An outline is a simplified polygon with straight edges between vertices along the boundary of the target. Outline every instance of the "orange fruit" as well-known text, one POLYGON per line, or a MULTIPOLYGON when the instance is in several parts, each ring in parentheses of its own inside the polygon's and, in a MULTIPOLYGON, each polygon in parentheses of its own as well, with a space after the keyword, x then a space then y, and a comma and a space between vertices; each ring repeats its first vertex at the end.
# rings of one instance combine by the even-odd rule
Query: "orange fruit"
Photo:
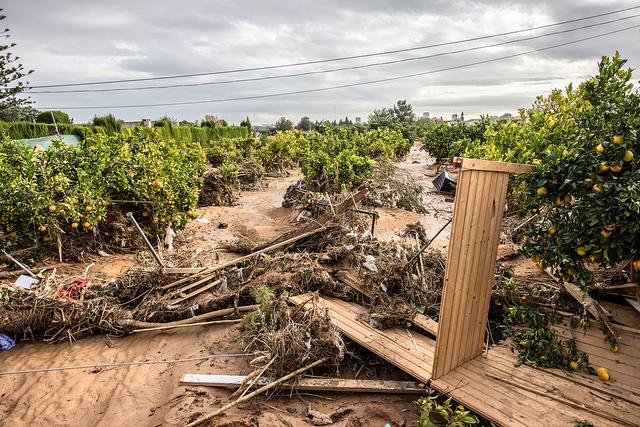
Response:
POLYGON ((596 183, 597 184, 594 184, 592 188, 593 188, 594 191, 599 193, 600 191, 601 193, 602 189, 601 185, 596 183))
POLYGON ((604 146, 602 144, 598 144, 596 147, 596 151, 599 153, 603 153, 605 150, 604 146))
POLYGON ((576 247, 576 252, 579 256, 583 256, 586 255, 587 252, 585 248, 581 246, 577 248, 576 247))
POLYGON ((77 229, 79 225, 78 222, 74 222, 72 223, 71 224, 71 228, 73 229, 77 229))
POLYGON ((625 162, 629 162, 633 160, 634 156, 634 154, 632 151, 628 150, 627 150, 624 155, 623 159, 625 162))
POLYGON ((56 212, 57 208, 58 207, 54 204, 52 204, 48 206, 48 209, 50 213, 56 212))
POLYGON ((86 229, 90 229, 92 225, 91 224, 90 222, 86 221, 83 223, 83 227, 86 229))
POLYGON ((619 165, 615 164, 611 166, 610 169, 613 173, 618 173, 622 171, 622 167, 619 165))
POLYGON ((45 232, 47 229, 48 228, 44 225, 40 225, 39 227, 39 231, 41 232, 45 232))
POLYGON ((549 193, 548 192, 547 188, 543 186, 544 187, 539 187, 537 190, 537 195, 543 197, 541 196, 545 196, 549 193))
POLYGON ((613 138, 613 143, 616 145, 621 145, 624 141, 624 137, 621 135, 615 135, 613 138))
POLYGON ((609 170, 610 169, 606 162, 602 162, 598 167, 598 173, 603 174, 607 173, 609 170))
POLYGON ((601 368, 597 368, 596 372, 600 380, 604 381, 608 381, 610 377, 606 368, 600 367, 601 368))
POLYGON ((564 194, 563 200, 564 204, 567 204, 571 203, 572 199, 572 196, 570 194, 566 194, 565 196, 564 194))

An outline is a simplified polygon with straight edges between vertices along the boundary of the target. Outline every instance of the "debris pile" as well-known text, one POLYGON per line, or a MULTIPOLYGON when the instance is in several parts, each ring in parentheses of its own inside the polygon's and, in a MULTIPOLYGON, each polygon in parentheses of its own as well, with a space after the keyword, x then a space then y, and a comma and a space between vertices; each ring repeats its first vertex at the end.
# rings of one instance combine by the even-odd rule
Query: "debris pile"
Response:
POLYGON ((368 206, 375 207, 385 207, 398 208, 419 213, 426 213, 427 211, 424 205, 423 194, 424 189, 421 185, 414 183, 415 179, 407 174, 399 173, 393 164, 389 163, 380 163, 376 168, 372 177, 366 184, 370 191, 368 196, 363 203, 368 206))
POLYGON ((206 206, 232 206, 237 202, 238 198, 235 189, 234 183, 227 180, 217 169, 212 168, 204 174, 203 181, 203 185, 199 197, 198 205, 203 207, 206 206))
POLYGON ((331 324, 328 314, 325 309, 318 305, 316 299, 312 298, 307 305, 295 307, 287 303, 284 297, 275 297, 270 289, 263 287, 254 292, 261 292, 257 297, 262 300, 259 308, 245 317, 246 333, 242 338, 245 343, 245 350, 260 353, 252 362, 253 367, 263 369, 266 374, 280 376, 300 368, 314 361, 326 358, 324 366, 336 373, 345 353, 345 345, 340 335, 331 324))

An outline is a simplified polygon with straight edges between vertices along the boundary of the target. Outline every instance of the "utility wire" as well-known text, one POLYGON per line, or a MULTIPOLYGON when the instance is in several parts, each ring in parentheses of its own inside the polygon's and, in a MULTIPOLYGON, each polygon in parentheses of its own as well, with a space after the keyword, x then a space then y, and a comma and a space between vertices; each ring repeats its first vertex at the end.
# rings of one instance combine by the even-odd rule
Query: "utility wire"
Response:
POLYGON ((574 28, 559 31, 486 45, 467 48, 428 55, 366 64, 329 69, 271 76, 267 76, 220 81, 216 81, 193 83, 137 87, 90 89, 54 90, 32 91, 28 91, 29 94, 83 93, 94 93, 159 89, 190 87, 230 84, 234 83, 259 81, 315 75, 351 70, 368 68, 377 66, 394 64, 427 59, 478 50, 486 49, 526 41, 534 40, 561 34, 578 31, 583 29, 595 27, 640 17, 640 13, 608 21, 590 24, 574 28))
POLYGON ((386 82, 411 78, 426 75, 466 68, 478 65, 500 61, 569 45, 602 37, 626 31, 640 27, 640 24, 619 29, 571 41, 509 55, 433 70, 379 79, 326 87, 258 95, 239 97, 191 101, 139 104, 129 105, 91 106, 45 107, 38 107, 43 110, 54 109, 68 110, 79 109, 115 109, 147 107, 190 105, 227 102, 245 100, 252 100, 285 96, 303 94, 314 93, 386 82))
POLYGON ((640 5, 564 21, 523 29, 459 40, 428 45, 406 48, 363 54, 308 61, 275 65, 207 72, 141 78, 119 79, 87 82, 58 84, 39 85, 29 86, 32 88, 49 88, 93 85, 147 81, 172 79, 212 75, 227 74, 283 68, 323 63, 363 58, 439 47, 504 36, 573 23, 595 18, 633 10, 640 8, 640 5))

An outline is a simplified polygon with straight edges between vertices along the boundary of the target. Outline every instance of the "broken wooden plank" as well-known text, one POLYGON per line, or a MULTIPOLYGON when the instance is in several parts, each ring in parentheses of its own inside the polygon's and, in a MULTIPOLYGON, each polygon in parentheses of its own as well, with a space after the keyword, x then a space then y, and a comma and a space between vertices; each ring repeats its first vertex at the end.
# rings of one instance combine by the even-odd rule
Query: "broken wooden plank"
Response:
POLYGON ((262 387, 232 402, 227 404, 208 414, 188 424, 187 427, 193 427, 201 424, 235 406, 241 403, 249 400, 256 396, 282 384, 298 375, 302 374, 308 370, 320 365, 326 362, 327 358, 322 358, 308 365, 290 373, 281 378, 262 387))
POLYGON ((635 291, 639 284, 635 283, 626 283, 624 284, 614 285, 603 287, 602 286, 601 290, 608 293, 612 291, 615 292, 623 292, 627 291, 635 295, 635 291))
MULTIPOLYGON (((281 387, 302 391, 337 392, 381 393, 402 394, 424 394, 427 390, 414 381, 376 380, 349 379, 331 378, 308 378, 304 377, 294 382, 283 383, 281 387)), ((194 385, 236 389, 242 384, 246 376, 227 375, 185 374, 182 378, 181 384, 186 385, 194 385)), ((274 378, 261 378, 253 385, 262 386, 274 381, 274 378)))
POLYGON ((438 322, 437 322, 429 317, 422 314, 417 314, 411 322, 415 326, 433 335, 433 336, 437 336, 438 332, 438 322))

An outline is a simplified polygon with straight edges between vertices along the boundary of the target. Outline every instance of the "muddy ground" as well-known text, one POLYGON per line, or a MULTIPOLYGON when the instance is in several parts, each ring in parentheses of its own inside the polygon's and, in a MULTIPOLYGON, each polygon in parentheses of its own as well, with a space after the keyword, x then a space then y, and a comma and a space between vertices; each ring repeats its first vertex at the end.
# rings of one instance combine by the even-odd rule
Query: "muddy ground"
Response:
MULTIPOLYGON (((213 356, 206 360, 54 371, 0 376, 0 424, 9 426, 95 426, 134 425, 139 426, 182 425, 229 402, 230 391, 204 387, 182 386, 178 382, 184 373, 223 374, 240 374, 248 372, 245 358, 232 355, 242 352, 236 341, 242 326, 233 324, 195 327, 166 331, 141 333, 123 337, 96 336, 71 343, 55 345, 21 342, 11 351, 0 353, 1 372, 127 362, 186 359, 213 356)), ((175 250, 180 257, 195 256, 201 264, 212 265, 239 256, 224 249, 226 242, 245 237, 256 243, 272 240, 295 225, 296 209, 280 207, 286 187, 301 178, 300 170, 293 170, 288 177, 269 178, 261 191, 242 192, 238 206, 200 208, 198 221, 191 222, 175 241, 175 250)), ((223 426, 309 426, 304 417, 308 407, 328 414, 347 407, 353 410, 334 426, 383 426, 387 423, 393 426, 413 425, 416 417, 415 396, 380 394, 324 394, 295 393, 261 398, 231 410, 211 424, 223 426)), ((407 159, 397 165, 398 173, 407 174, 425 187, 426 216, 394 208, 378 208, 377 238, 385 240, 398 239, 407 224, 419 221, 424 225, 428 236, 432 236, 451 216, 453 205, 444 195, 435 193, 431 181, 436 172, 426 154, 414 147, 407 159)), ((96 256, 89 274, 106 280, 133 266, 145 256, 137 255, 96 256)), ((407 378, 401 373, 387 367, 383 371, 367 368, 360 371, 358 379, 382 375, 389 378, 407 378)), ((90 263, 59 267, 58 275, 84 271, 90 263)), ((435 248, 446 249, 449 226, 434 243, 435 248)))

